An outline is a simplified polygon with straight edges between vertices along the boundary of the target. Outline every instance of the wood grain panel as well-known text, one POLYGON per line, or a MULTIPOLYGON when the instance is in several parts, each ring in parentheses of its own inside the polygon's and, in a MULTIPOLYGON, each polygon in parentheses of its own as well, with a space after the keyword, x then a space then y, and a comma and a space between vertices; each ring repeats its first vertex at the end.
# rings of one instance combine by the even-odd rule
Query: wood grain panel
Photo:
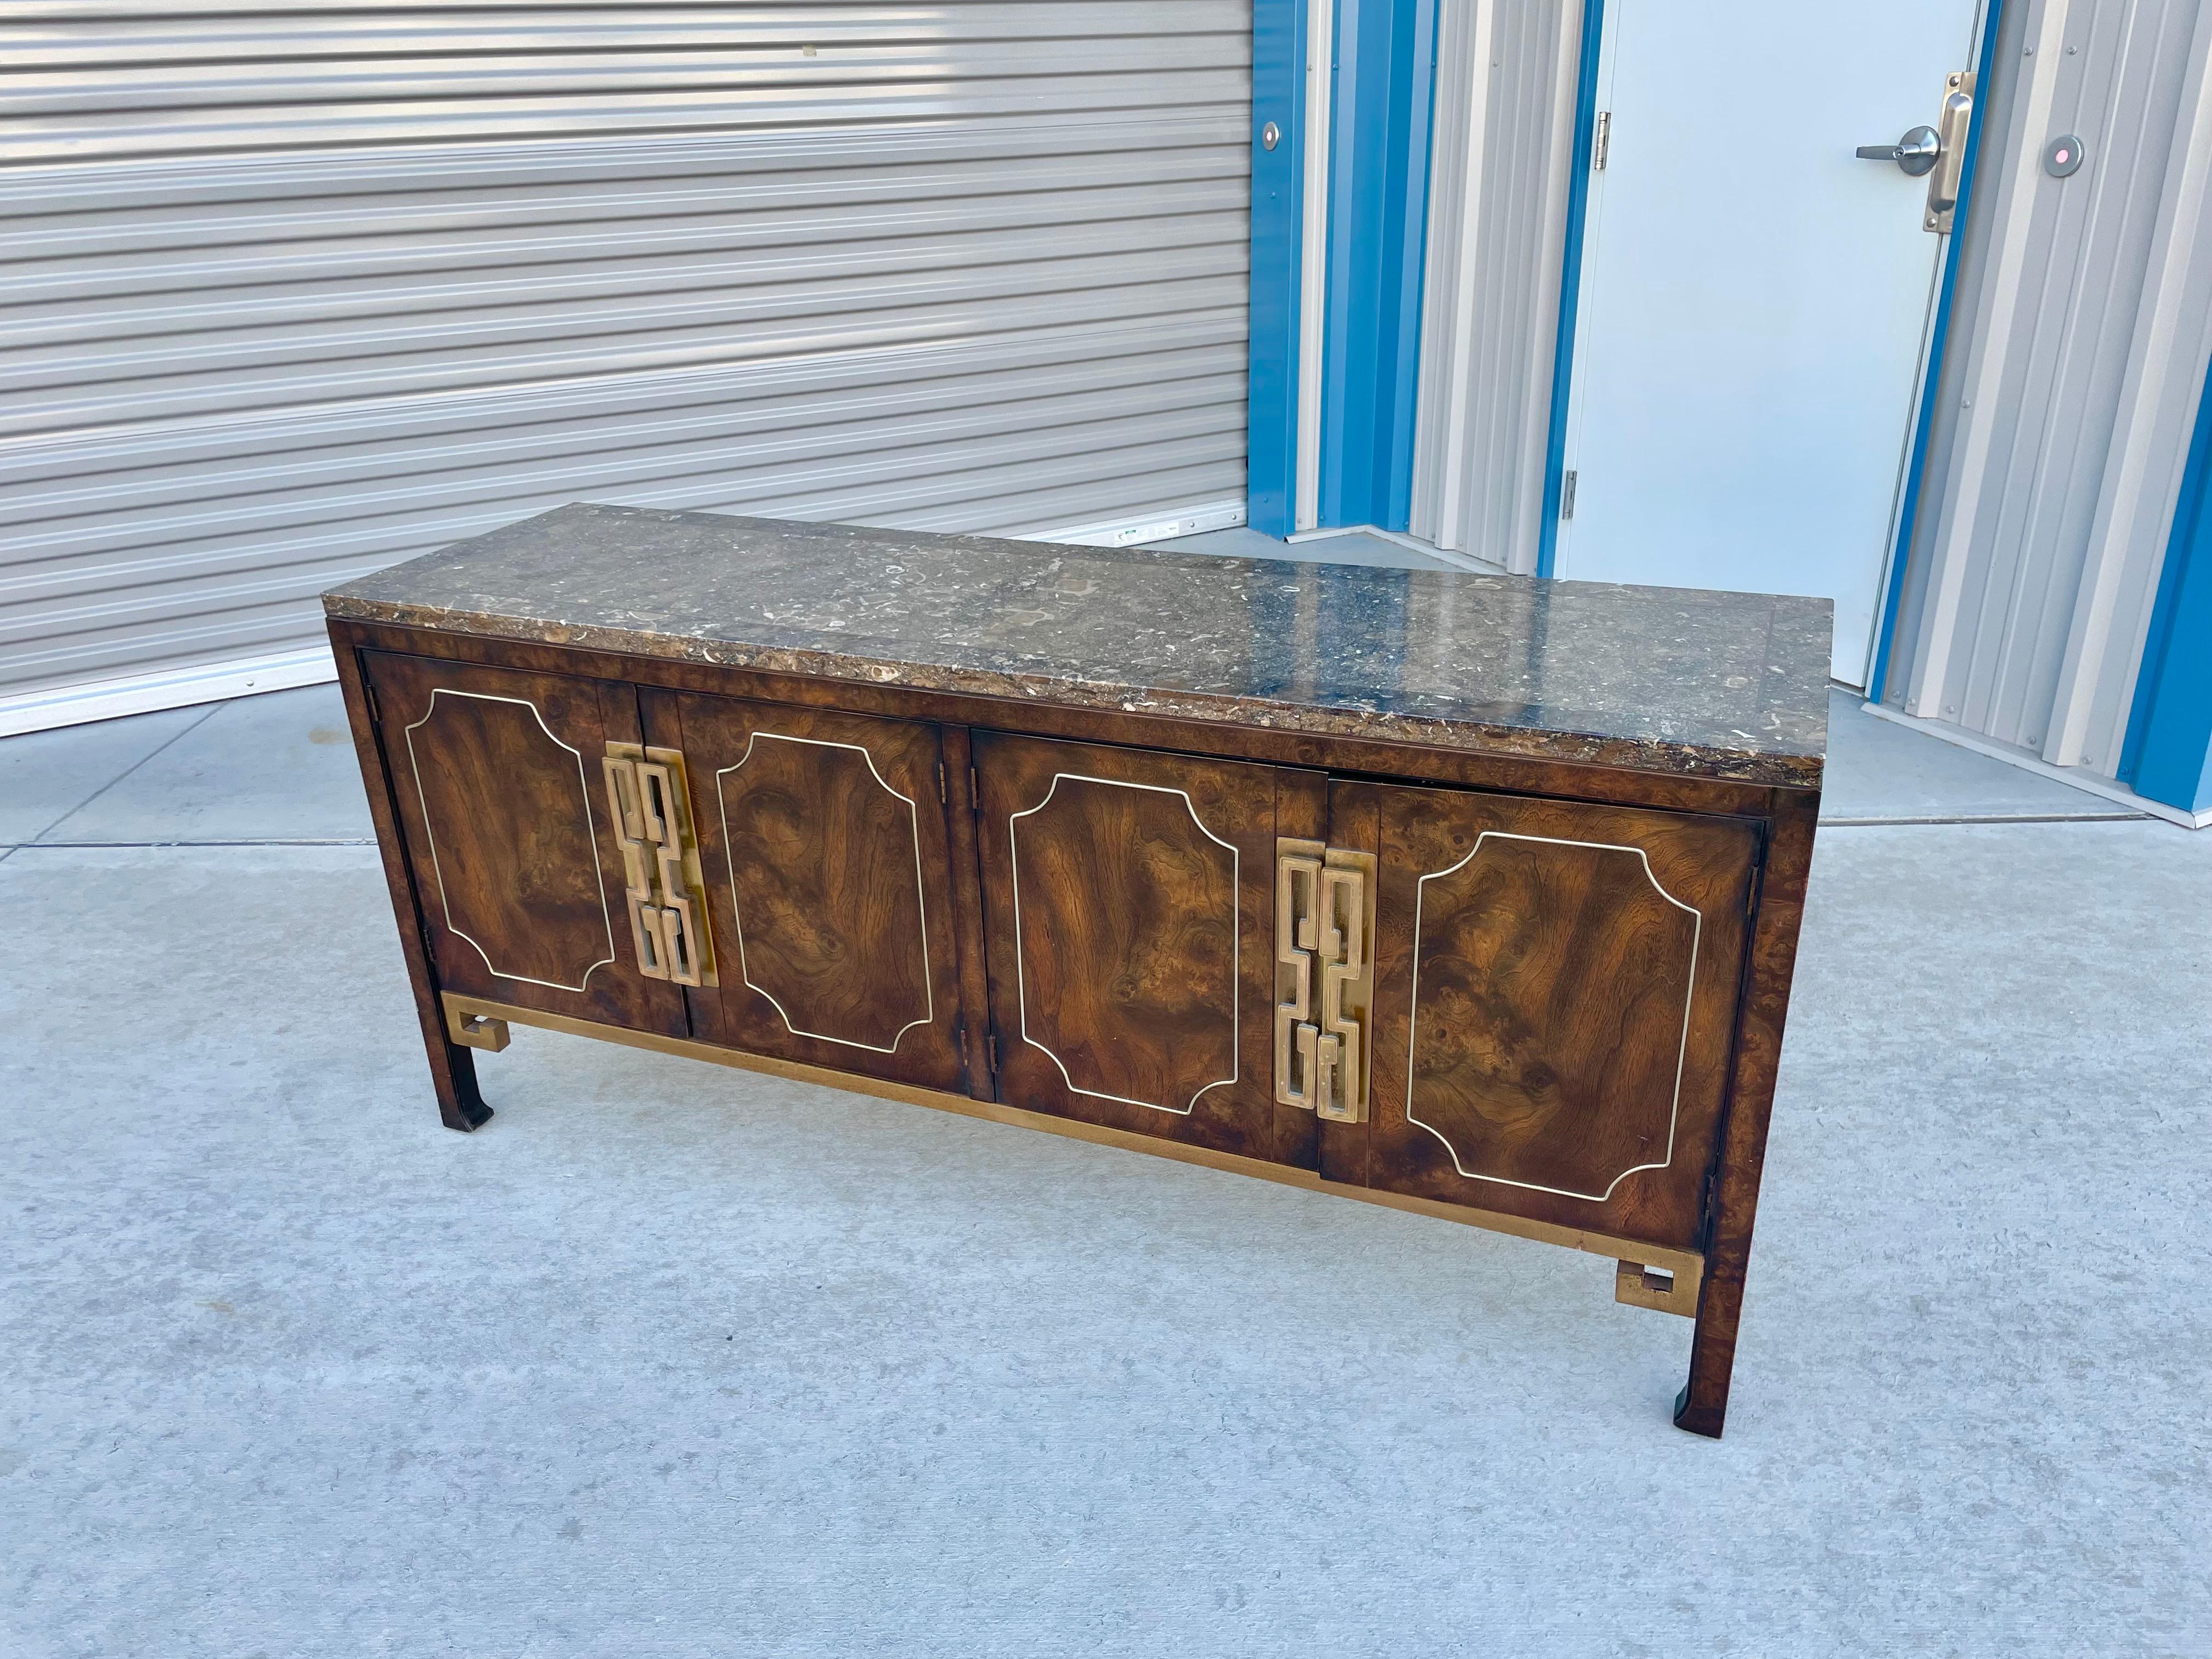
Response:
POLYGON ((1205 1091, 1237 1080, 1237 849, 1206 830, 1183 792, 1060 773, 1037 805, 1012 814, 1009 831, 1014 890, 1015 963, 1022 1036, 1056 1060, 1069 1087, 1083 1094, 1186 1115, 1205 1091))
POLYGON ((715 930, 727 943, 722 987, 692 993, 697 1023, 709 1039, 729 1046, 944 1088, 963 1087, 962 1004, 939 734, 929 726, 716 698, 672 698, 690 778, 715 930))
POLYGON ((884 782, 864 748, 756 732, 739 763, 715 775, 716 805, 722 817, 742 971, 749 985, 769 999, 794 1033, 893 1053, 905 1033, 933 1018, 915 802, 884 782))
POLYGON ((589 779, 581 751, 554 737, 532 702, 440 687, 434 690, 428 710, 402 732, 429 833, 433 870, 447 927, 478 951, 494 974, 580 993, 593 972, 615 962, 613 916, 598 883, 589 779))
POLYGON ((1696 1244, 1726 1091, 1757 830, 1729 820, 1458 792, 1340 782, 1332 791, 1332 838, 1345 845, 1367 841, 1380 857, 1374 1103, 1368 1126, 1322 1125, 1324 1173, 1389 1188, 1684 1248, 1696 1244))
POLYGON ((1097 748, 976 733, 974 751, 981 784, 981 851, 993 1021, 1000 1053, 1000 1097, 1011 1104, 1255 1157, 1280 1159, 1301 1150, 1296 1137, 1279 1136, 1267 1067, 1272 1016, 1272 868, 1277 780, 1272 769, 1139 750, 1097 748))
POLYGON ((1407 1115, 1438 1138, 1461 1174, 1602 1201, 1633 1170, 1665 1167, 1671 1156, 1677 1076, 1681 1060, 1702 917, 1656 887, 1640 849, 1485 832, 1458 866, 1419 881, 1407 1115))
POLYGON ((421 905, 434 939, 438 978, 446 988, 678 1036, 689 1030, 681 995, 639 975, 622 913, 623 876, 611 826, 594 792, 611 723, 635 725, 635 694, 628 686, 371 653, 365 659, 421 905))

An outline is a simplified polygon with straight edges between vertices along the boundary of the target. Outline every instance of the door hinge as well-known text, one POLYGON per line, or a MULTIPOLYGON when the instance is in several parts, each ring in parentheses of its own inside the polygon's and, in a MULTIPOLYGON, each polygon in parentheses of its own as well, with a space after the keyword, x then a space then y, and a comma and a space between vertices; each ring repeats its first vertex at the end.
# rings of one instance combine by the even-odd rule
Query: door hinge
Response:
POLYGON ((362 683, 364 697, 372 724, 381 726, 380 706, 374 684, 364 678, 362 683))
POLYGON ((980 776, 975 768, 972 764, 969 769, 970 796, 971 812, 981 813, 981 799, 980 776))
POLYGON ((1574 516, 1577 488, 1577 472, 1573 469, 1564 472, 1561 489, 1559 518, 1564 521, 1572 520, 1574 516))
POLYGON ((937 766, 937 778, 941 805, 949 801, 946 768, 941 760, 937 766))
POLYGON ((986 1046, 988 1066, 994 1077, 998 1074, 1000 1068, 999 1048, 996 1036, 994 1032, 987 1035, 986 1046))
POLYGON ((1601 111, 1596 114, 1593 142, 1591 170, 1595 172, 1606 170, 1608 158, 1611 115, 1609 111, 1601 111))

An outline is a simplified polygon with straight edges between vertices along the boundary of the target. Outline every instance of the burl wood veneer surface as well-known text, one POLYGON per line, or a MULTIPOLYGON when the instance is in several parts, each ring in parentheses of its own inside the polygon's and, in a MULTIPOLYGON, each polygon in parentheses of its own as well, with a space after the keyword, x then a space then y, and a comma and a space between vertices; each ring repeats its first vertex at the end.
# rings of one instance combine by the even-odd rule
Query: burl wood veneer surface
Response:
POLYGON ((722 965, 720 987, 692 992, 693 1036, 708 1042, 949 1091, 964 1086, 953 866, 939 790, 939 738, 933 726, 717 697, 685 696, 668 701, 675 720, 657 720, 656 733, 681 740, 696 799, 702 865, 722 965))
POLYGON ((1825 744, 1832 607, 1826 600, 1114 550, 583 504, 566 507, 345 585, 324 597, 331 616, 772 672, 1507 754, 1540 756, 1784 786, 1818 786, 1825 744))
POLYGON ((1332 836, 1379 854, 1371 1121, 1362 1133, 1324 1136, 1323 1170, 1330 1177, 1660 1243, 1694 1245, 1705 1212, 1705 1184, 1725 1100, 1757 833, 1741 820, 1360 782, 1339 782, 1332 789, 1332 836))

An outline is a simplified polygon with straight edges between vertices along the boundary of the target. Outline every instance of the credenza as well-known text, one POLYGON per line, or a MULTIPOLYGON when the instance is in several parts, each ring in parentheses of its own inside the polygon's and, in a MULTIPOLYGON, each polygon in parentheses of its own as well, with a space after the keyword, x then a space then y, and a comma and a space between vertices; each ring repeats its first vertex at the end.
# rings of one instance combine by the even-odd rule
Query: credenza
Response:
POLYGON ((807 1079, 1552 1242, 1612 1259, 1617 1300, 1695 1319, 1679 1426, 1721 1433, 1822 775, 1831 619, 1826 601, 1029 543, 578 504, 344 585, 324 600, 444 1122, 471 1130, 488 1119, 475 1062, 533 1025, 807 1079))

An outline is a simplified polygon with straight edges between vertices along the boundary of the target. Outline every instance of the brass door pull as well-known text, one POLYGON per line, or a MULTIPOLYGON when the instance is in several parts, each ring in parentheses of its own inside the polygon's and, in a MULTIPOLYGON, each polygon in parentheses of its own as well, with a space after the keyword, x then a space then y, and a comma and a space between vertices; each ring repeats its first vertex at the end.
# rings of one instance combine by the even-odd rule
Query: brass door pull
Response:
POLYGON ((677 750, 611 741, 602 764, 624 869, 626 902, 640 973, 647 977, 692 987, 717 985, 705 897, 683 755, 677 750))
POLYGON ((1312 1085, 1317 1059, 1318 1029, 1313 1024, 1313 956, 1318 944, 1316 921, 1324 848, 1319 842, 1302 842, 1279 839, 1276 909, 1278 998, 1274 1018, 1275 1097, 1278 1102, 1310 1110, 1316 1105, 1312 1085))
POLYGON ((1326 1121, 1356 1123, 1366 1121, 1371 1046, 1367 1039, 1373 988, 1372 954, 1375 859, 1373 855, 1291 838, 1278 841, 1276 922, 1278 992, 1274 1029, 1275 1097, 1279 1103, 1312 1110, 1326 1121))

